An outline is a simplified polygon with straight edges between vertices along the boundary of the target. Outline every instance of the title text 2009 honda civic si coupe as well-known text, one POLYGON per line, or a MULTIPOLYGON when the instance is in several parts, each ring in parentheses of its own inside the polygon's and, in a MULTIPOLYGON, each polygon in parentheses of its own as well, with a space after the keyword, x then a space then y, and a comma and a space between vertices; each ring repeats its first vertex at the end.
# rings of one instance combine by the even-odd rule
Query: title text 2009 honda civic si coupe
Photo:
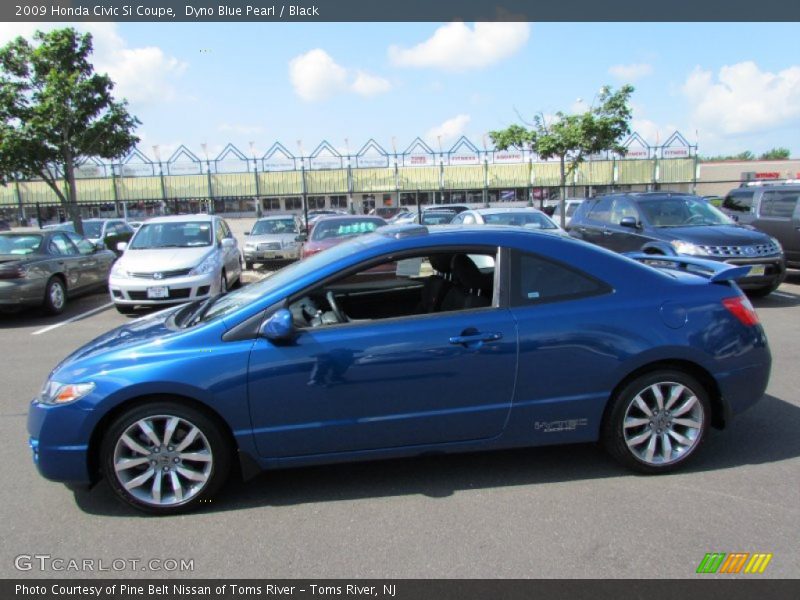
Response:
POLYGON ((750 304, 732 280, 743 268, 692 258, 675 258, 673 268, 658 269, 577 240, 512 227, 446 228, 436 232, 415 225, 384 228, 311 257, 239 291, 167 310, 118 328, 79 349, 57 366, 30 407, 28 426, 35 463, 44 477, 74 485, 91 483, 104 476, 122 501, 155 514, 189 509, 221 487, 236 460, 248 467, 272 468, 371 458, 413 456, 436 450, 454 452, 600 440, 619 461, 639 471, 658 473, 680 466, 695 454, 710 425, 720 427, 761 398, 767 384, 771 359, 765 335, 750 304))

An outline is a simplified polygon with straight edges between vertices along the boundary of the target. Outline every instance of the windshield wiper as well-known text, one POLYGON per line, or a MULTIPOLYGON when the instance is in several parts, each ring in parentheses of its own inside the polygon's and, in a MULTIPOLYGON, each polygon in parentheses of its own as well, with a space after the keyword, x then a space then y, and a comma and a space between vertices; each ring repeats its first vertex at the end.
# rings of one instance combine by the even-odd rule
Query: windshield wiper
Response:
POLYGON ((219 294, 208 298, 200 303, 196 310, 192 312, 188 318, 184 321, 183 328, 187 328, 192 327, 202 321, 204 317, 213 304, 223 295, 219 294))

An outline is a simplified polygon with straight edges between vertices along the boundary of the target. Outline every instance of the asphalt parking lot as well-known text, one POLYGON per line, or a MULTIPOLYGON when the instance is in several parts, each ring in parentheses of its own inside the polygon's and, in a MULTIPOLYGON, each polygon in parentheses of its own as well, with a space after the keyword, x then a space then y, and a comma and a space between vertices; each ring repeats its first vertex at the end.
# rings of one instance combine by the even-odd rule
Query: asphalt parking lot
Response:
POLYGON ((624 470, 592 444, 298 469, 264 474, 247 484, 231 483, 213 502, 196 514, 160 518, 144 517, 118 504, 104 484, 78 494, 38 476, 27 448, 26 415, 28 403, 57 362, 81 344, 129 319, 116 313, 104 292, 73 300, 63 315, 50 318, 37 309, 0 317, 4 392, 0 398, 1 479, 0 572, 1 577, 267 577, 530 578, 691 577, 707 552, 766 552, 774 555, 763 577, 800 577, 800 484, 800 370, 800 272, 794 271, 776 295, 753 302, 769 336, 774 359, 772 379, 765 398, 723 432, 713 431, 688 471, 660 477, 637 476, 624 470), (66 560, 127 561, 123 570, 84 572, 15 568, 19 555, 45 555, 66 560), (142 571, 143 561, 192 560, 193 571, 142 571))

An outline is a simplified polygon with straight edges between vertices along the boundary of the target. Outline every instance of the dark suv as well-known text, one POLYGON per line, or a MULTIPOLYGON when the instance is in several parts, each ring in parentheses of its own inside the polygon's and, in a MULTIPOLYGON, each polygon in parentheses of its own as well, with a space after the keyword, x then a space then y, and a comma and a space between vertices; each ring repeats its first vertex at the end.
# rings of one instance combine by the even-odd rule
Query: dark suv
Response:
POLYGON ((792 183, 763 186, 751 189, 753 196, 751 201, 745 210, 740 210, 735 217, 739 223, 749 225, 776 238, 783 248, 787 265, 792 268, 800 268, 800 184, 792 183))
POLYGON ((767 295, 776 289, 784 279, 786 270, 783 252, 778 241, 766 234, 735 222, 704 199, 693 195, 664 192, 616 194, 585 200, 577 210, 568 227, 571 236, 620 252, 642 252, 655 255, 687 255, 751 267, 748 275, 738 281, 739 285, 753 295, 767 295))

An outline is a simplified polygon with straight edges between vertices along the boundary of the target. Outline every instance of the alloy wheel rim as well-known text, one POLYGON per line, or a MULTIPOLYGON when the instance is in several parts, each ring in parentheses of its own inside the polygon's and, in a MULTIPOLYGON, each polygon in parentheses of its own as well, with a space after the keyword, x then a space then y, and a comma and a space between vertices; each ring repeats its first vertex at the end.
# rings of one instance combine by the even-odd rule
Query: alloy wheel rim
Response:
POLYGON ((213 455, 207 438, 197 426, 185 419, 172 415, 157 415, 140 419, 125 429, 118 439, 114 451, 114 468, 117 479, 124 489, 140 502, 152 506, 174 506, 187 503, 203 491, 213 471, 213 455))
POLYGON ((50 290, 50 299, 51 303, 54 308, 59 309, 64 306, 64 291, 62 287, 59 283, 53 283, 50 290))
POLYGON ((625 442, 629 450, 637 460, 649 465, 665 465, 674 463, 684 458, 693 451, 699 442, 704 423, 704 411, 701 403, 695 392, 684 385, 676 382, 659 382, 648 386, 635 395, 627 407, 622 425, 625 442))

